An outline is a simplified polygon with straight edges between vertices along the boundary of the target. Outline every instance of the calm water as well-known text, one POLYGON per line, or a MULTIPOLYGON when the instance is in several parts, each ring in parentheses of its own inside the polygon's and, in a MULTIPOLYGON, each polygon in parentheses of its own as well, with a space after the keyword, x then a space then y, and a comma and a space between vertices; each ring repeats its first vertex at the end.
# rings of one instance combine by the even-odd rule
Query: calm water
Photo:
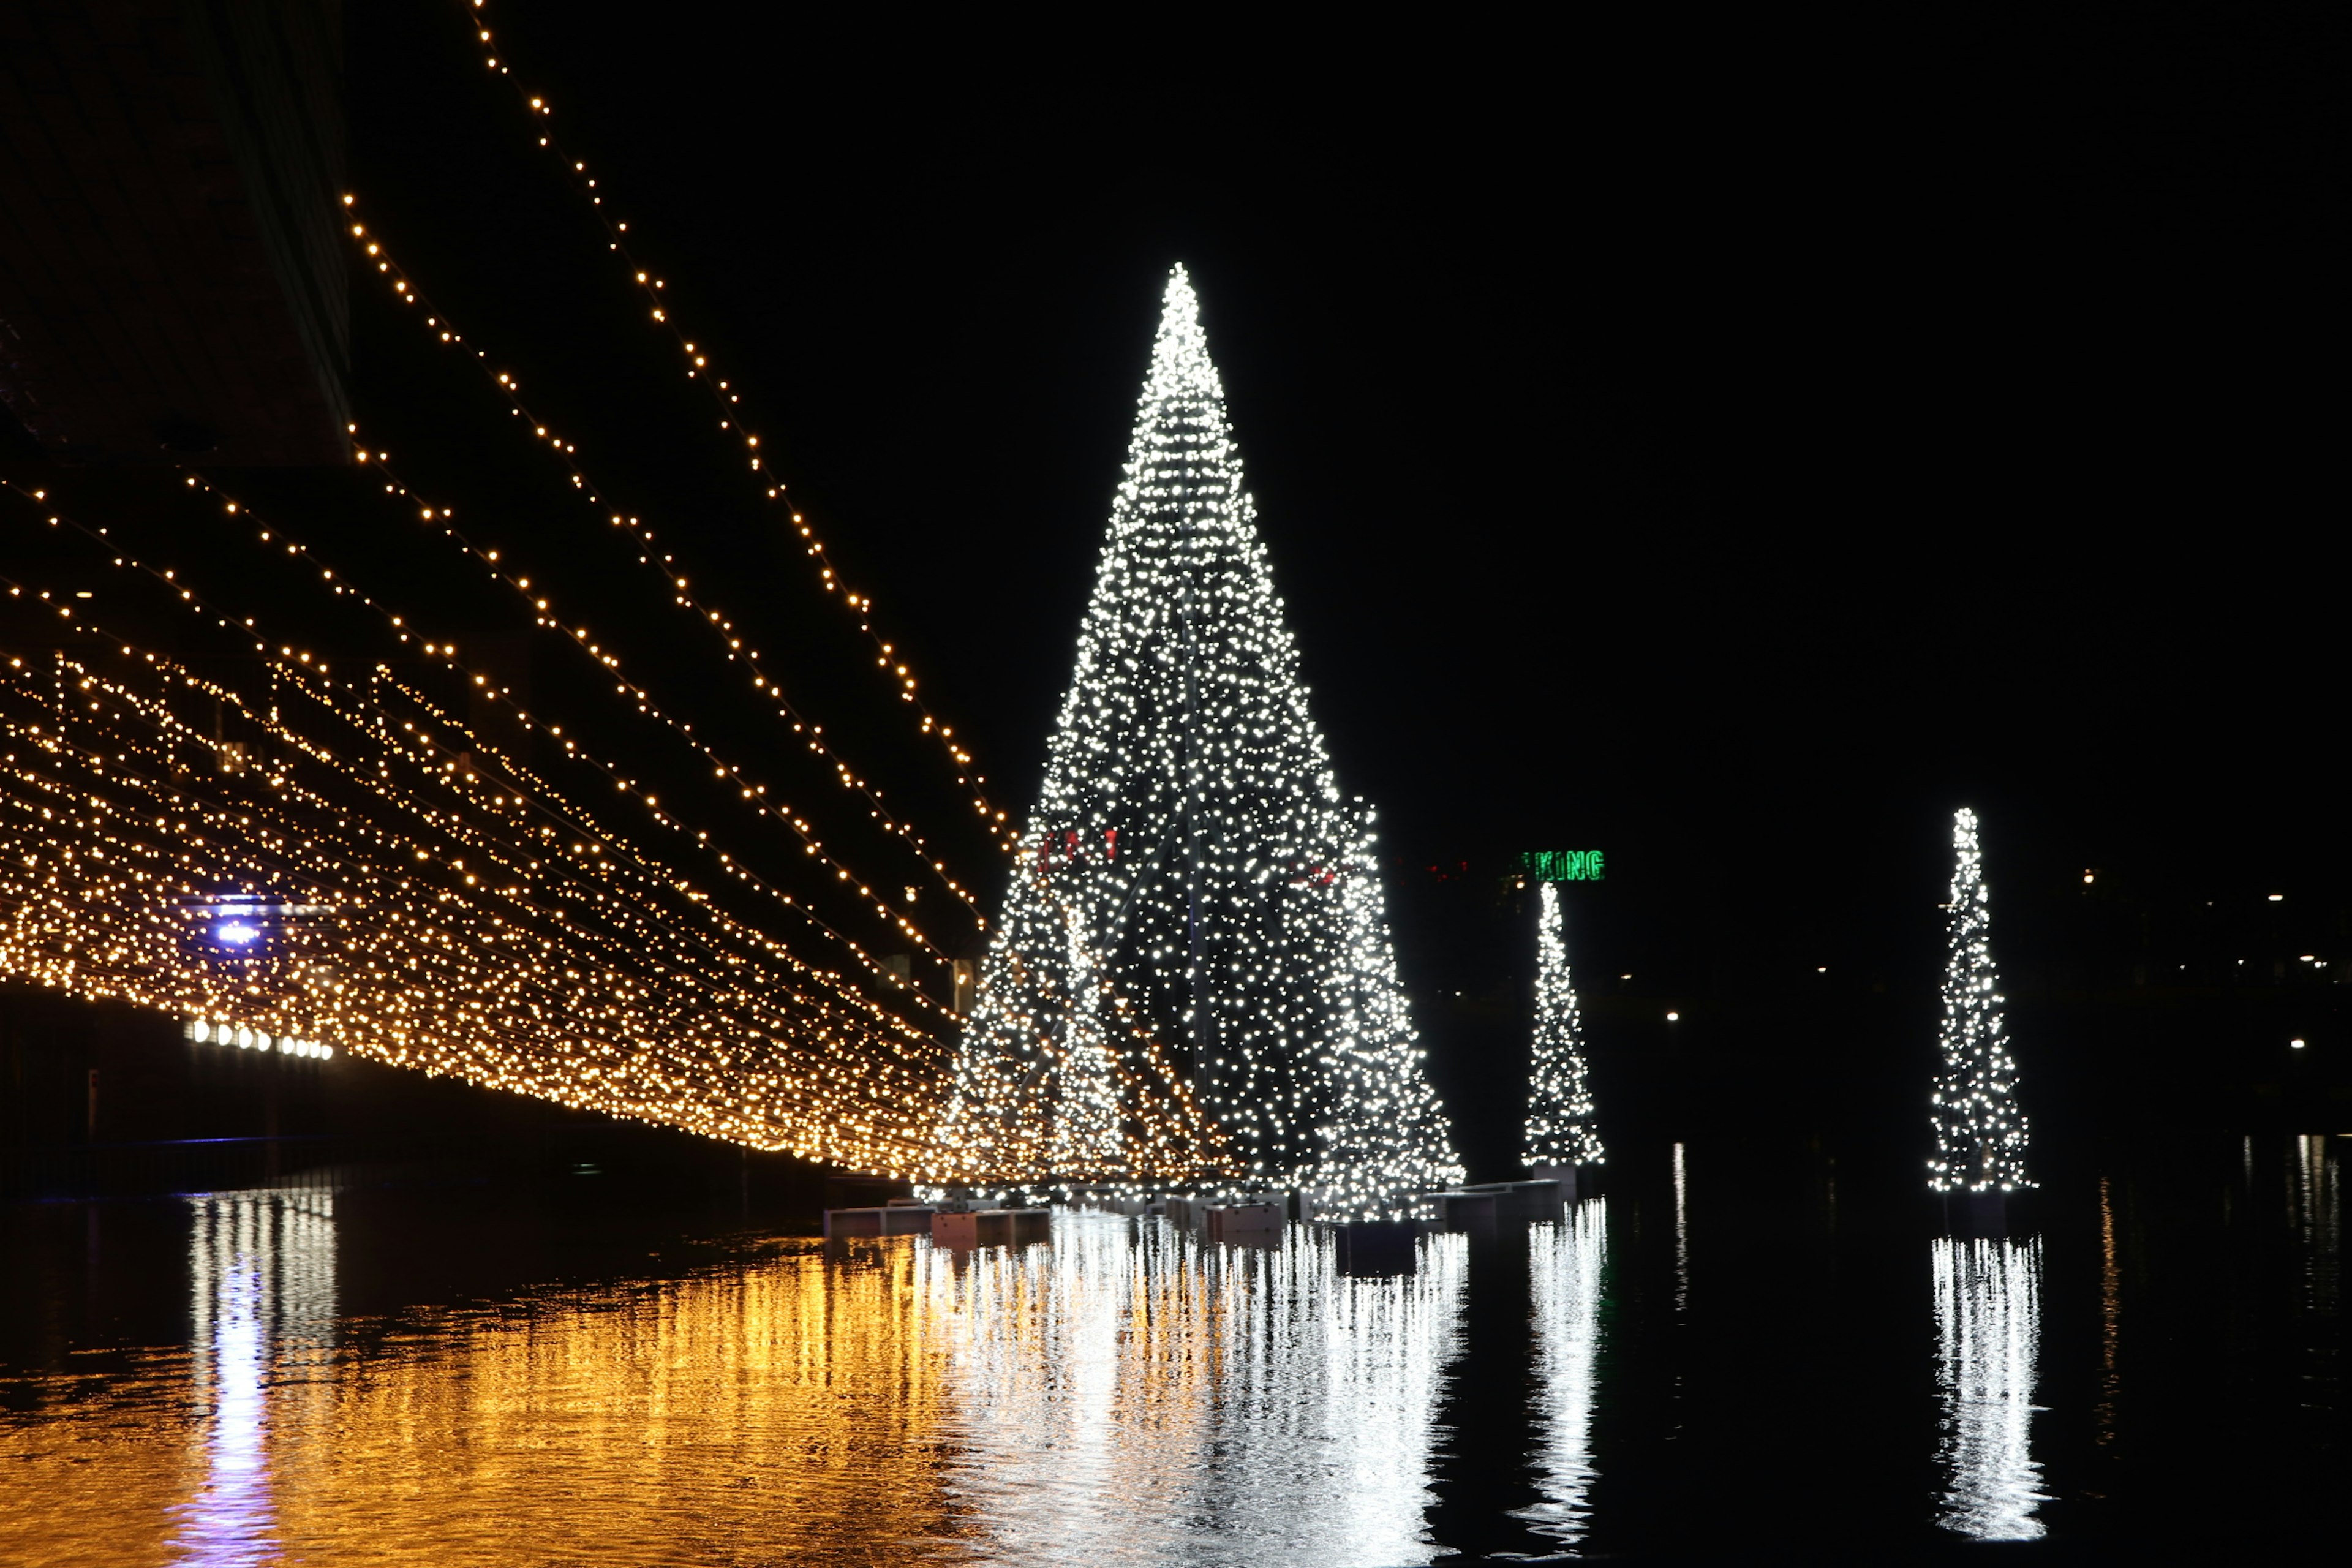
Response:
POLYGON ((593 1194, 318 1189, 15 1208, 0 1220, 10 1287, 0 1331, 0 1562, 14 1563, 663 1563, 1374 1564, 1647 1554, 1916 1557, 1991 1539, 2060 1556, 2191 1537, 2288 1537, 2334 1521, 2346 1457, 2337 1138, 2270 1138, 2153 1148, 2054 1182, 2034 1240, 1956 1244, 1841 1200, 1834 1166, 1790 1169, 1702 1145, 1651 1151, 1560 1223, 1425 1238, 1411 1278, 1348 1279, 1309 1229, 1266 1248, 1206 1248, 1155 1222, 1066 1214, 1048 1244, 959 1256, 914 1238, 832 1244, 747 1233, 712 1238, 708 1216, 624 1210, 593 1194))

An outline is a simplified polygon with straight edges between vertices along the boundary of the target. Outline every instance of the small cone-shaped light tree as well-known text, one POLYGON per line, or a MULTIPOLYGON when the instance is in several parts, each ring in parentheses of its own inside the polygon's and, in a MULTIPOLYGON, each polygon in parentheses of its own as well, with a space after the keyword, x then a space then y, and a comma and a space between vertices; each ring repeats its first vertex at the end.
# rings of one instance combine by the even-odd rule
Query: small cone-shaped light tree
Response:
POLYGON ((1531 1169, 1597 1164, 1604 1160, 1603 1147, 1595 1126, 1595 1108, 1590 1089, 1580 1016, 1564 940, 1560 900, 1556 885, 1546 880, 1538 888, 1538 963, 1534 1042, 1525 1137, 1525 1161, 1531 1169))
POLYGON ((1989 941, 1989 890, 1983 879, 1977 816, 1964 807, 1956 814, 1953 838, 1957 858, 1951 884, 1941 1035, 1944 1068, 1931 1100, 1937 1148, 1929 1163, 1930 1188, 1940 1194, 1996 1194, 2032 1187, 2025 1167, 2029 1126, 2015 1094, 2017 1066, 2006 1045, 2000 993, 1989 941))
POLYGON ((1208 1191, 1284 1184, 1310 1189, 1328 1208, 1367 1219, 1401 1212, 1410 1193, 1462 1179, 1396 977, 1368 810, 1339 793, 1255 521, 1190 281, 1181 266, 1171 274, 1149 374, 1037 805, 959 1050, 956 1081, 940 1134, 942 1169, 1034 1192, 1149 1184, 1208 1191))

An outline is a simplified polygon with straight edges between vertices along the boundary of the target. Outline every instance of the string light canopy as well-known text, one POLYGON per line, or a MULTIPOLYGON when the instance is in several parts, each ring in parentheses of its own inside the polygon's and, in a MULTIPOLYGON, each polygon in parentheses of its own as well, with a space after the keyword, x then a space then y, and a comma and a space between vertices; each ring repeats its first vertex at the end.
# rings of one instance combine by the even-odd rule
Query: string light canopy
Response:
MULTIPOLYGON (((88 999, 116 998, 207 1026, 215 1039, 271 1037, 883 1174, 930 1171, 950 1058, 933 1031, 901 1015, 925 1000, 900 982, 879 1001, 838 970, 812 963, 727 895, 755 879, 722 856, 717 889, 670 863, 660 846, 706 853, 709 838, 609 763, 589 759, 443 644, 418 642, 401 618, 266 527, 258 542, 311 563, 320 600, 385 619, 395 662, 326 656, 276 641, 265 621, 220 609, 182 573, 144 563, 103 529, 77 521, 36 489, 4 487, 41 510, 28 522, 104 551, 120 589, 101 598, 0 577, 11 644, 0 674, 0 973, 88 999), (569 795, 423 688, 437 683, 465 705, 499 700, 525 731, 562 742, 557 764, 588 763, 614 788, 599 805, 569 795), (107 601, 151 622, 142 594, 179 616, 200 668, 102 623, 107 601), (613 804, 658 830, 649 848, 604 816, 613 804)), ((1181 1100, 1142 1081, 1129 1087, 1139 1145, 1175 1150, 1189 1170, 1214 1158, 1160 1119, 1181 1114, 1181 1100)), ((870 960, 792 893, 768 889, 787 912, 870 960)), ((224 513, 245 521, 251 513, 215 495, 224 513)))
POLYGON ((1528 1105, 1525 1129, 1525 1161, 1531 1170, 1603 1163, 1605 1157, 1591 1089, 1579 1008, 1564 938, 1560 895, 1551 880, 1538 884, 1538 965, 1535 1024, 1528 1105))
POLYGON ((960 1047, 940 1142, 968 1165, 1038 1192, 1068 1192, 1131 1179, 1138 1121, 1125 1089, 1133 1046, 1105 1011, 1105 996, 1127 997, 1148 1037, 1169 1042, 1171 1069, 1220 1138, 1227 1167, 1193 1173, 1201 1189, 1297 1186, 1334 1217, 1396 1217, 1419 1192, 1463 1179, 1399 983, 1379 875, 1373 813, 1339 791, 1256 524, 1188 276, 1172 270, 1129 454, 1041 788, 960 1047))
MULTIPOLYGON (((661 803, 630 770, 583 745, 576 736, 522 708, 512 689, 467 662, 455 644, 432 642, 415 630, 415 622, 363 591, 349 575, 324 565, 315 551, 210 481, 190 473, 184 482, 253 531, 250 542, 320 571, 311 588, 373 616, 401 647, 416 650, 471 685, 470 698, 501 709, 522 730, 545 741, 566 763, 592 769, 653 826, 683 844, 724 879, 779 904, 839 946, 869 978, 889 980, 881 954, 818 915, 808 898, 774 886, 661 803)), ((47 526, 77 535, 106 552, 115 569, 146 577, 173 595, 188 614, 266 658, 273 650, 268 639, 256 637, 254 619, 221 610, 185 574, 145 563, 102 527, 43 505, 47 526)), ((872 904, 876 916, 926 950, 934 951, 911 922, 872 894, 869 884, 813 836, 807 820, 723 764, 719 774, 738 785, 742 810, 792 827, 818 873, 828 873, 872 904)), ((648 693, 618 677, 618 661, 587 638, 586 630, 561 627, 616 682, 609 689, 598 679, 589 689, 661 723, 692 744, 692 728, 665 714, 648 693)), ((505 585, 529 591, 531 583, 499 563, 499 551, 483 549, 457 531, 447 508, 422 507, 421 517, 505 585)), ((329 667, 325 658, 279 644, 278 657, 323 678, 329 667)), ((900 985, 900 999, 919 1009, 940 1010, 925 993, 900 985)), ((43 501, 43 494, 1 479, 0 488, 28 500, 43 501)), ((484 744, 469 727, 457 725, 449 730, 472 749, 484 744)), ((702 760, 720 764, 719 754, 703 746, 702 760)), ((707 889, 687 884, 695 898, 708 900, 707 889)), ((536 794, 551 796, 557 792, 538 784, 536 794)))
POLYGON ((1978 818, 1971 809, 1957 811, 1952 834, 1957 858, 1950 886, 1948 924, 1948 965, 1942 991, 1941 1044, 1944 1068, 1930 1099, 1937 1149, 1929 1163, 1929 1187, 1937 1194, 1995 1194, 2033 1188, 2025 1168, 2029 1122, 2016 1098, 2017 1063, 2009 1051, 1990 939, 1990 895, 1982 872, 1978 818))
POLYGON ((627 848, 574 802, 551 811, 528 772, 486 748, 381 668, 354 679, 269 660, 262 700, 83 621, 76 646, 0 663, 0 973, 88 999, 118 999, 224 1030, 308 1041, 395 1065, 862 1169, 908 1172, 925 1162, 928 1104, 946 1062, 929 1035, 866 1003, 627 848))

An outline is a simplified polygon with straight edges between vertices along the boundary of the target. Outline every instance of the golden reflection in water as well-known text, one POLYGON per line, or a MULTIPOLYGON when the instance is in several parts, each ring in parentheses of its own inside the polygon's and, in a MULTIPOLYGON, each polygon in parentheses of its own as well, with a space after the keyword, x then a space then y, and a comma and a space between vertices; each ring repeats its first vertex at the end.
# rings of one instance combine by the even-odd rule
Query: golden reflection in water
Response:
POLYGON ((30 1408, 0 1415, 0 1562, 49 1563, 767 1563, 1405 1564, 1434 1556, 1424 1525, 1436 1405, 1457 1338, 1467 1252, 1462 1237, 1428 1237, 1414 1277, 1360 1281, 1337 1275, 1329 1247, 1302 1227, 1266 1249, 1205 1248, 1159 1223, 1061 1215, 1051 1244, 956 1255, 921 1241, 780 1244, 684 1278, 541 1291, 501 1307, 420 1312, 397 1324, 342 1323, 336 1346, 334 1218, 325 1195, 242 1194, 194 1200, 192 1349, 140 1354, 120 1375, 48 1379, 30 1408))
POLYGON ((2097 1444, 2110 1445, 2115 1439, 2116 1403, 2118 1385, 2117 1357, 2119 1339, 2121 1292, 2113 1206, 2109 1178, 2100 1179, 2101 1263, 2101 1362, 2100 1397, 2094 1413, 2097 1444))
POLYGON ((1940 1457, 1948 1482, 1937 1513, 1938 1523, 1963 1535, 1988 1540, 2033 1540, 2045 1532, 2035 1512, 2043 1500, 2041 1468, 2031 1455, 2030 1434, 2041 1319, 2041 1245, 2039 1239, 1963 1241, 1943 1238, 1932 1243, 1935 1308, 1938 1331, 1937 1378, 1942 1406, 1940 1457))
POLYGON ((300 1428, 317 1410, 333 1346, 337 1308, 333 1194, 323 1191, 207 1195, 192 1199, 190 1264, 192 1318, 191 1389, 202 1456, 201 1480, 173 1512, 177 1528, 169 1548, 173 1561, 189 1564, 242 1564, 275 1556, 275 1528, 268 1440, 273 1423, 300 1428))
POLYGON ((1530 1227, 1531 1297, 1537 1340, 1537 1485, 1543 1500, 1517 1511, 1535 1532, 1572 1548, 1590 1528, 1590 1493, 1596 1479, 1591 1443, 1604 1267, 1606 1259, 1605 1198, 1572 1205, 1562 1223, 1540 1223, 1530 1227))

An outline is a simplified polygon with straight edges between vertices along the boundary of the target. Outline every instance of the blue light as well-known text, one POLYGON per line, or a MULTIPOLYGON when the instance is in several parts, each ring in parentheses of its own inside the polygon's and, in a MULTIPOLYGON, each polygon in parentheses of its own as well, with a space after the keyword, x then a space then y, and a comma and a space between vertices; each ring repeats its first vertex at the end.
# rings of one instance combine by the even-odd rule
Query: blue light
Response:
POLYGON ((216 923, 213 933, 215 939, 225 944, 236 947, 247 946, 259 939, 262 933, 257 927, 243 920, 231 918, 216 923))

